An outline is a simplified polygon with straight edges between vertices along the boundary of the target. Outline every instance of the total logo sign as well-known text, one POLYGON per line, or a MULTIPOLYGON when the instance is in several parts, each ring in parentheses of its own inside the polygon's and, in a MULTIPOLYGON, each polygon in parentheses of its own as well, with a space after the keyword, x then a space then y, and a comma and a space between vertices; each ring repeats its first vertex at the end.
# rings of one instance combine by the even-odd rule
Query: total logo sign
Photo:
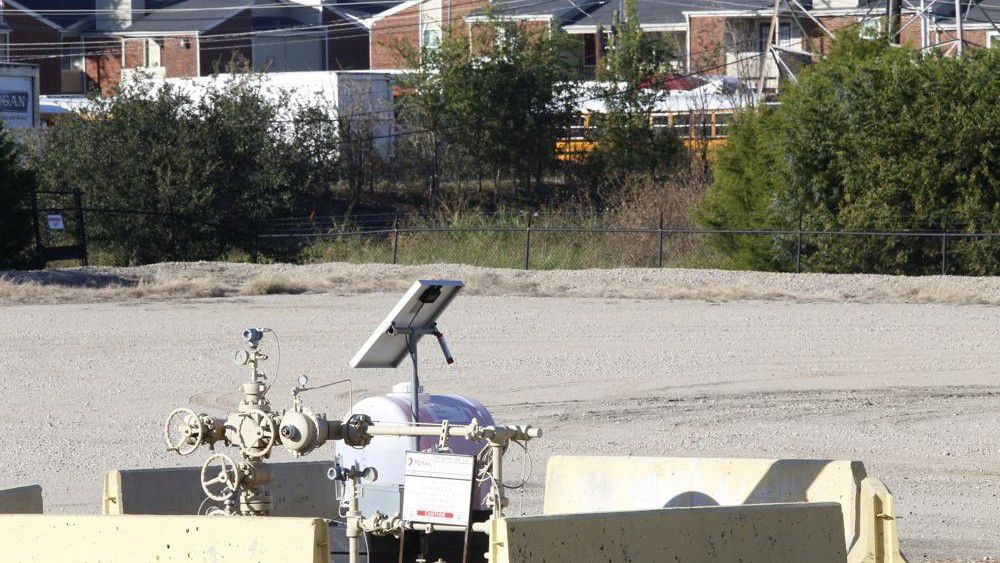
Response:
POLYGON ((418 452, 408 452, 405 463, 404 490, 402 516, 405 521, 438 524, 446 524, 466 526, 470 521, 474 460, 472 456, 418 452))

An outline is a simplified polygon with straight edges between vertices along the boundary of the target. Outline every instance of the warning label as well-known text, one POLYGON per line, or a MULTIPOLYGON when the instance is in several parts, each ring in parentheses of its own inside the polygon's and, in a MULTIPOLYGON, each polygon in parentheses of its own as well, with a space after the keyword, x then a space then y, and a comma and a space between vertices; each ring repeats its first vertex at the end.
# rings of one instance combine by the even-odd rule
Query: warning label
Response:
POLYGON ((473 473, 474 463, 473 456, 416 452, 407 452, 406 457, 402 517, 405 521, 437 524, 468 525, 473 487, 473 473))

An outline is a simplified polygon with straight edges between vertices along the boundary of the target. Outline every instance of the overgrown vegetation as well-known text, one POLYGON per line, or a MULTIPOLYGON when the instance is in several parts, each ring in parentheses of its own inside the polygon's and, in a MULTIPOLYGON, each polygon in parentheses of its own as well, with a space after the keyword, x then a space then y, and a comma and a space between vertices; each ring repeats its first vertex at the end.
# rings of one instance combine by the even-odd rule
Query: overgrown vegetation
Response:
POLYGON ((34 173, 24 166, 22 152, 0 123, 0 268, 21 268, 31 264, 31 253, 33 240, 30 207, 30 194, 35 182, 34 173))
MULTIPOLYGON (((950 58, 845 35, 840 37, 828 59, 804 73, 782 94, 780 107, 745 117, 736 127, 717 164, 715 181, 701 212, 701 222, 710 227, 823 230, 941 231, 994 232, 1000 229, 1000 110, 1000 51, 989 49, 970 50, 962 59, 950 58)), ((803 239, 804 266, 811 271, 874 271, 903 274, 939 273, 942 261, 940 240, 916 237, 836 237, 808 236, 803 239)), ((753 243, 735 235, 713 238, 714 247, 730 256, 737 267, 760 269, 789 269, 794 241, 787 237, 753 243)), ((1000 274, 1000 241, 989 239, 951 239, 947 251, 951 271, 973 274, 1000 274)))
POLYGON ((49 131, 34 162, 42 187, 71 187, 85 191, 88 206, 112 211, 87 214, 88 239, 115 264, 135 264, 174 259, 214 259, 235 249, 250 250, 253 232, 263 227, 271 218, 307 207, 315 200, 329 193, 329 181, 334 174, 322 151, 329 133, 319 126, 281 127, 288 119, 327 124, 331 120, 319 107, 288 113, 282 100, 270 100, 262 94, 259 81, 249 73, 211 86, 198 98, 166 84, 150 92, 147 82, 127 82, 114 97, 95 99, 88 113, 67 120, 49 131))

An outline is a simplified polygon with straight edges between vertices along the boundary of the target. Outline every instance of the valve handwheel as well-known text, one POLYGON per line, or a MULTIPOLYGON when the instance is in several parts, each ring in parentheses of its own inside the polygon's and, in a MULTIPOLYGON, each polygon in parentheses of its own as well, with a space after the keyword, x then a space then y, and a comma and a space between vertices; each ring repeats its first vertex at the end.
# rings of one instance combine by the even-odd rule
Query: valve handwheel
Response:
POLYGON ((244 455, 255 460, 268 456, 277 439, 275 422, 268 413, 255 409, 241 414, 236 433, 239 440, 239 445, 244 455))
POLYGON ((208 430, 205 424, 197 413, 187 408, 178 408, 171 412, 166 420, 164 431, 168 451, 174 451, 183 456, 193 453, 202 442, 208 430))
POLYGON ((202 491, 212 500, 223 501, 230 499, 235 493, 240 481, 240 469, 236 462, 226 454, 216 453, 209 457, 202 466, 200 474, 202 491))

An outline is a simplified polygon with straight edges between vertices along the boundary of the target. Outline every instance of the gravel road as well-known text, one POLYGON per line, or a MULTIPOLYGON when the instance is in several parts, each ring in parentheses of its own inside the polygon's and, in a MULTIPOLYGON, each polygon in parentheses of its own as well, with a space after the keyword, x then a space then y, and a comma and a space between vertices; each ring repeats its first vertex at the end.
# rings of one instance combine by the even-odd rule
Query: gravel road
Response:
MULTIPOLYGON (((727 302, 656 299, 474 295, 472 291, 454 303, 442 320, 459 363, 446 368, 428 340, 422 353, 427 390, 470 394, 486 403, 499 421, 540 424, 547 435, 532 445, 533 474, 522 499, 515 494, 511 504, 528 512, 539 511, 545 462, 551 453, 836 458, 861 460, 896 493, 902 546, 911 561, 977 561, 1000 556, 1000 311, 989 305, 734 300, 727 302)), ((183 460, 162 451, 162 419, 173 407, 187 405, 217 413, 234 403, 241 373, 230 361, 245 325, 270 326, 280 335, 280 366, 273 401, 282 406, 297 375, 307 372, 314 383, 351 376, 357 395, 379 394, 408 377, 407 369, 350 371, 347 361, 398 293, 288 295, 110 303, 0 306, 0 379, 5 391, 0 448, 4 461, 0 485, 42 484, 48 511, 98 512, 103 470, 201 463, 201 453, 183 460)), ((347 394, 334 388, 314 392, 307 400, 334 414, 347 409, 347 394)))

